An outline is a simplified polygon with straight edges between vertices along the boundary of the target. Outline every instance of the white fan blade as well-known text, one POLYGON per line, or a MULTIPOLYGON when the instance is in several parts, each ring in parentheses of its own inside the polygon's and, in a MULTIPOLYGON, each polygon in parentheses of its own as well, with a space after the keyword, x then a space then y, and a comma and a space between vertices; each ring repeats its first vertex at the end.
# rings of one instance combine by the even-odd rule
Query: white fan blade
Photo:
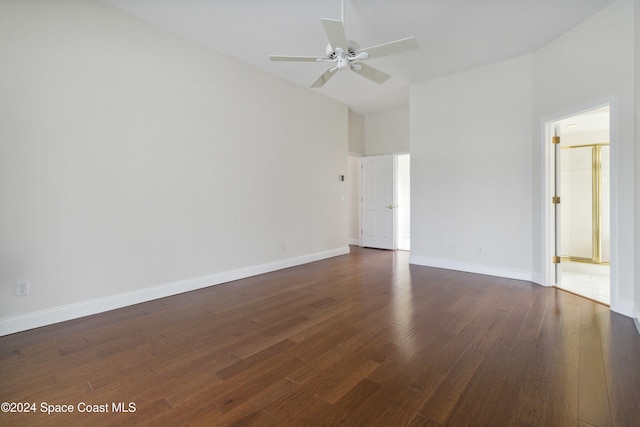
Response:
POLYGON ((363 63, 355 63, 357 64, 352 64, 351 69, 354 72, 376 83, 380 84, 384 82, 391 77, 391 76, 375 68, 363 63))
POLYGON ((364 60, 369 58, 369 56, 367 52, 361 52, 352 57, 350 55, 349 60, 349 61, 353 61, 364 60))
POLYGON ((348 48, 343 22, 341 21, 323 18, 321 18, 321 21, 328 40, 333 50, 335 50, 338 48, 342 48, 346 52, 348 48))
POLYGON ((417 39, 414 37, 407 38, 359 50, 358 49, 357 53, 365 52, 369 54, 369 59, 381 57, 400 53, 417 49, 418 45, 417 39))
POLYGON ((325 83, 329 81, 329 80, 336 72, 335 68, 331 68, 327 70, 309 87, 313 88, 317 88, 322 87, 325 83))
POLYGON ((316 62, 322 60, 322 58, 313 57, 295 56, 286 56, 272 55, 268 57, 272 61, 282 61, 305 62, 316 62))

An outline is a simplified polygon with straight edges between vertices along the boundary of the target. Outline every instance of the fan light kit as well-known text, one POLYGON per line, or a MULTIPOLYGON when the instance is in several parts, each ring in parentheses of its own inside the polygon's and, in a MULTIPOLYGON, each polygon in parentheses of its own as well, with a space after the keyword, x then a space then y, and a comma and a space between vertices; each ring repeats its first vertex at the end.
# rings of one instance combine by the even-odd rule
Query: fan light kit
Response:
POLYGON ((348 69, 378 84, 383 83, 391 76, 360 61, 401 53, 418 48, 417 38, 413 37, 398 40, 383 44, 361 49, 358 44, 352 41, 347 41, 344 25, 344 0, 342 0, 342 20, 320 18, 329 43, 326 49, 326 57, 290 56, 270 55, 270 61, 310 62, 329 62, 335 64, 324 72, 310 87, 315 88, 321 87, 338 71, 348 69))

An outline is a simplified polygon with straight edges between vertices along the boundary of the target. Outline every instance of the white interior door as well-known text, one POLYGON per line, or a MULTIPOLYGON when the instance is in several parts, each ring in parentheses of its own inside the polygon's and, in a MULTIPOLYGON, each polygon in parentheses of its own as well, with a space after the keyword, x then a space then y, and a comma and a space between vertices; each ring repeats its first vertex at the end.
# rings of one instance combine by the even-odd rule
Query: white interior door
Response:
POLYGON ((362 245, 367 247, 396 250, 395 234, 396 209, 395 192, 395 161, 393 155, 362 157, 362 245))

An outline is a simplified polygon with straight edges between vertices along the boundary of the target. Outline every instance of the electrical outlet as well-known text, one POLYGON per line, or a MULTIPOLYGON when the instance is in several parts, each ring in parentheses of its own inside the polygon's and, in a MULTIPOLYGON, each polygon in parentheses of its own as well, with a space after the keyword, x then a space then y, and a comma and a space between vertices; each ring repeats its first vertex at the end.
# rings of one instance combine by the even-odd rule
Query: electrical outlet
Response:
POLYGON ((29 282, 27 281, 21 281, 16 284, 16 296, 25 296, 29 295, 29 282))
POLYGON ((485 248, 481 247, 479 247, 478 252, 480 255, 484 255, 486 252, 485 248))
POLYGON ((455 252, 455 242, 454 244, 453 242, 449 244, 449 252, 455 252))

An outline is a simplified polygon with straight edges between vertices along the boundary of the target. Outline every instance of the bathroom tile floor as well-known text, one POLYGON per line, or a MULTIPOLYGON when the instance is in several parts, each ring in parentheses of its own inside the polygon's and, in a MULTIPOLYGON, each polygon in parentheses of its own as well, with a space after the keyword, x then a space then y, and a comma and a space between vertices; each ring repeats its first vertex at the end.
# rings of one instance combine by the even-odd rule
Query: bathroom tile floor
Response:
POLYGON ((609 268, 601 268, 596 271, 576 271, 577 269, 572 268, 571 264, 578 264, 576 263, 566 263, 570 264, 563 269, 561 277, 561 282, 558 287, 606 304, 610 305, 610 283, 609 268))

